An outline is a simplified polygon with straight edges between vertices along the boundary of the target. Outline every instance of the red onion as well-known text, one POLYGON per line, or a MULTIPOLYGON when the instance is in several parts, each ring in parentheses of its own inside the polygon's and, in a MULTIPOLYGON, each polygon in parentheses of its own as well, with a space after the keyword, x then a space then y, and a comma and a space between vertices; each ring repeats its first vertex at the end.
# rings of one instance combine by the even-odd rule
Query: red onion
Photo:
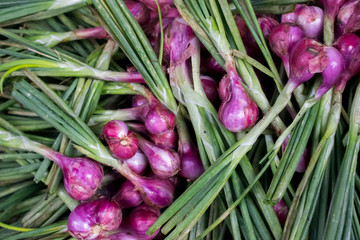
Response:
POLYGON ((114 195, 112 199, 122 208, 126 208, 135 207, 139 205, 143 202, 140 192, 135 190, 135 186, 129 181, 125 181, 121 186, 118 192, 114 195))
MULTIPOLYGON (((157 13, 158 12, 158 8, 154 0, 138 0, 146 6, 152 11, 157 13)), ((173 1, 171 0, 157 0, 158 3, 163 13, 163 8, 165 8, 169 7, 173 5, 173 1)))
POLYGON ((308 6, 301 4, 297 4, 294 13, 284 14, 281 19, 282 23, 288 22, 289 23, 293 23, 299 26, 303 29, 305 36, 312 38, 320 39, 323 32, 323 11, 321 8, 314 6, 308 6))
POLYGON ((147 104, 148 102, 148 101, 144 96, 140 95, 134 95, 132 98, 132 106, 133 108, 136 107, 147 104))
POLYGON ((113 201, 106 198, 102 198, 92 202, 82 203, 75 208, 71 213, 68 219, 68 230, 70 234, 74 237, 78 239, 82 239, 86 240, 91 239, 102 239, 106 238, 108 231, 114 231, 119 227, 122 220, 122 213, 120 207, 113 201))
POLYGON ((217 82, 212 78, 208 76, 203 76, 202 74, 201 78, 201 82, 205 93, 209 101, 215 106, 217 105, 219 98, 217 88, 217 82))
POLYGON ((249 96, 241 84, 241 80, 239 76, 234 68, 230 68, 227 75, 221 80, 228 83, 228 85, 222 84, 220 82, 219 89, 219 95, 223 100, 219 110, 218 115, 220 122, 229 130, 233 132, 237 132, 254 125, 258 117, 258 108, 249 96), (221 89, 221 88, 226 86, 226 89, 221 89))
POLYGON ((175 65, 186 60, 195 50, 189 47, 190 42, 195 38, 195 34, 191 28, 183 18, 177 17, 166 29, 164 39, 164 58, 169 59, 171 63, 175 64, 175 65))
POLYGON ((138 147, 138 141, 135 134, 128 130, 127 125, 123 122, 119 120, 112 120, 105 125, 103 131, 103 135, 111 150, 112 154, 116 157, 120 159, 128 159, 132 157, 136 154, 138 147))
POLYGON ((148 22, 150 18, 150 14, 149 9, 142 3, 129 0, 124 1, 124 2, 135 19, 139 24, 139 25, 143 25, 147 23, 148 22))
POLYGON ((144 139, 139 139, 139 146, 144 153, 147 157, 151 168, 154 173, 161 178, 168 178, 175 175, 180 169, 180 159, 178 154, 174 151, 170 149, 166 149, 158 146, 144 139))
POLYGON ((160 134, 165 132, 174 128, 176 124, 176 119, 175 115, 171 112, 164 106, 161 103, 157 102, 158 103, 153 103, 148 113, 145 118, 145 125, 148 131, 152 134, 160 134))
POLYGON ((305 36, 301 28, 291 23, 282 23, 274 27, 269 36, 269 44, 272 50, 276 55, 280 57, 283 62, 287 74, 289 77, 290 71, 289 58, 290 52, 293 46, 300 40, 305 37, 305 36))
MULTIPOLYGON (((308 148, 309 147, 306 147, 300 160, 298 165, 296 169, 296 172, 302 173, 305 172, 306 169, 308 165, 310 158, 310 154, 308 148)), ((282 152, 285 152, 286 147, 290 138, 290 134, 289 136, 287 136, 283 143, 281 147, 282 148, 282 152)))
POLYGON ((269 35, 273 28, 279 24, 276 20, 270 17, 260 17, 262 18, 258 18, 258 22, 261 29, 263 35, 265 39, 268 39, 269 35))
POLYGON ((149 164, 147 158, 144 153, 140 150, 138 148, 138 150, 134 156, 128 159, 124 160, 124 161, 128 166, 131 170, 137 174, 142 175, 144 174, 149 164))
POLYGON ((359 21, 360 19, 360 1, 358 0, 353 0, 346 3, 341 7, 337 16, 337 35, 340 36, 344 33, 354 32, 358 30, 360 27, 359 21))
POLYGON ((66 190, 70 196, 74 199, 82 201, 88 199, 94 195, 99 187, 101 183, 103 176, 103 170, 100 163, 94 161, 89 159, 80 157, 74 158, 67 157, 59 153, 53 151, 49 151, 47 157, 57 163, 63 172, 64 178, 64 185, 66 190))
POLYGON ((225 74, 226 72, 222 66, 215 60, 215 58, 210 55, 205 61, 205 64, 203 66, 202 72, 210 73, 215 74, 225 74))
POLYGON ((177 146, 178 139, 178 135, 175 129, 172 129, 160 134, 150 134, 148 135, 153 142, 157 145, 161 147, 172 149, 175 149, 177 146))
POLYGON ((319 87, 315 94, 315 98, 319 98, 338 82, 339 79, 344 70, 344 60, 340 53, 334 47, 324 46, 320 43, 312 39, 306 38, 299 41, 292 49, 290 57, 290 74, 289 83, 292 84, 294 89, 301 84, 309 80, 317 73, 322 73, 323 77, 323 82, 319 87))
POLYGON ((194 180, 198 178, 204 171, 204 168, 199 154, 198 149, 195 145, 191 144, 192 145, 186 144, 182 144, 181 148, 180 149, 181 165, 181 170, 179 171, 179 175, 189 180, 194 180))
POLYGON ((360 54, 360 39, 357 35, 350 33, 348 33, 343 35, 334 43, 334 47, 336 47, 342 55, 344 57, 345 65, 345 71, 342 75, 337 85, 337 89, 340 91, 343 91, 348 80, 349 80, 354 76, 360 72, 360 62, 358 58, 359 58, 360 54))
POLYGON ((284 225, 288 214, 288 208, 284 200, 282 198, 273 208, 277 216, 280 223, 280 224, 284 225))
POLYGON ((174 197, 174 187, 172 183, 168 180, 155 178, 139 178, 135 180, 136 184, 136 185, 141 186, 142 191, 141 194, 143 200, 146 204, 157 208, 161 208, 169 206, 172 202, 174 197))
POLYGON ((144 204, 137 207, 130 213, 129 218, 129 223, 134 234, 139 237, 139 239, 149 240, 155 238, 158 233, 159 233, 160 229, 160 228, 154 233, 150 236, 146 235, 146 232, 155 221, 159 218, 160 215, 160 211, 147 205, 144 204))

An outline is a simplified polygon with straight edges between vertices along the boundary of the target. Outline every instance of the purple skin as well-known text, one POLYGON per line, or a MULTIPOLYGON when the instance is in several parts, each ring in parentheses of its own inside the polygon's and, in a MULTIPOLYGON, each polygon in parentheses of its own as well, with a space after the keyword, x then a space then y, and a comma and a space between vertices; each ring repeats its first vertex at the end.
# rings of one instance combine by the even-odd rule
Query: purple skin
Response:
POLYGON ((143 201, 148 205, 157 208, 161 208, 169 206, 172 202, 174 197, 174 189, 175 191, 173 184, 168 180, 161 179, 155 178, 139 178, 137 179, 136 180, 136 185, 141 186, 142 191, 141 194, 143 201))
POLYGON ((281 23, 273 28, 269 36, 269 44, 273 52, 282 59, 286 73, 289 77, 290 71, 289 58, 290 52, 294 45, 300 40, 305 37, 303 30, 299 27, 291 23, 281 23))
POLYGON ((175 65, 184 61, 192 54, 193 49, 189 47, 191 40, 195 39, 195 34, 191 28, 184 19, 178 17, 169 25, 167 27, 164 34, 164 59, 175 65))
POLYGON ((175 115, 171 112, 159 102, 155 102, 157 103, 152 104, 148 113, 145 118, 145 125, 150 134, 160 134, 165 132, 174 128, 176 124, 176 119, 175 115))
POLYGON ((159 177, 165 179, 170 177, 176 175, 180 168, 180 158, 178 154, 174 151, 170 149, 166 149, 158 146, 144 139, 139 139, 139 146, 144 153, 147 157, 151 168, 154 173, 159 177))
POLYGON ((134 95, 132 98, 132 107, 136 107, 144 105, 148 103, 147 99, 144 96, 140 95, 134 95))
MULTIPOLYGON (((148 8, 152 11, 158 14, 158 10, 157 5, 156 5, 154 0, 138 0, 142 3, 148 8)), ((173 0, 159 0, 157 1, 161 9, 161 12, 164 12, 164 8, 168 8, 173 5, 173 0)))
MULTIPOLYGON (((310 154, 308 148, 309 147, 306 147, 301 158, 299 163, 296 169, 296 172, 302 173, 305 172, 306 169, 308 165, 310 158, 310 154)), ((290 140, 290 136, 291 135, 287 136, 283 143, 281 147, 282 148, 282 152, 284 153, 289 140, 290 140)))
POLYGON ((296 8, 295 12, 297 16, 296 23, 298 25, 304 30, 305 36, 312 38, 319 39, 321 39, 321 37, 323 33, 323 28, 324 22, 323 11, 321 8, 314 6, 307 6, 303 5, 303 7, 299 8, 300 9, 296 8))
POLYGON ((222 67, 215 59, 215 58, 210 55, 205 61, 205 63, 203 71, 207 73, 216 74, 224 74, 227 72, 222 67))
POLYGON ((115 157, 123 160, 131 158, 135 155, 138 149, 138 142, 137 138, 135 134, 128 130, 127 125, 123 122, 119 120, 113 120, 109 122, 104 126, 103 134, 105 139, 109 146, 112 153, 115 157))
POLYGON ((235 69, 231 68, 232 69, 228 69, 228 73, 227 78, 229 78, 229 85, 227 86, 227 90, 220 90, 229 94, 225 97, 219 109, 218 116, 221 123, 229 130, 233 132, 238 132, 242 130, 250 127, 254 125, 258 117, 259 112, 257 106, 248 95, 247 93, 241 84, 241 80, 235 69))
POLYGON ((323 24, 324 19, 323 15, 323 11, 321 8, 314 6, 308 6, 301 4, 297 4, 294 13, 283 14, 281 18, 281 23, 292 23, 297 25, 301 27, 304 32, 305 36, 311 38, 320 39, 322 35, 323 31, 323 24))
POLYGON ((164 148, 173 149, 173 150, 176 149, 179 137, 175 129, 172 129, 160 134, 148 134, 148 135, 152 141, 153 142, 157 145, 164 148))
POLYGON ((129 218, 128 220, 134 234, 138 236, 140 239, 149 240, 150 240, 156 237, 160 230, 160 228, 153 234, 150 236, 146 235, 146 232, 155 221, 159 218, 160 214, 161 214, 159 210, 143 204, 137 207, 130 213, 129 218))
POLYGON ((219 100, 219 97, 217 89, 217 82, 212 78, 208 76, 203 76, 203 75, 199 78, 201 78, 201 82, 205 93, 209 101, 215 106, 216 106, 219 100))
POLYGON ((279 24, 276 20, 270 17, 261 17, 263 18, 258 18, 258 21, 262 32, 265 39, 268 39, 269 35, 273 28, 279 24))
POLYGON ((150 12, 148 8, 142 3, 129 0, 125 0, 127 1, 124 1, 129 10, 134 17, 135 19, 141 26, 145 24, 149 21, 150 17, 150 12))
POLYGON ((294 89, 298 86, 307 81, 311 79, 316 73, 320 73, 325 70, 327 66, 329 61, 325 51, 321 43, 309 38, 304 38, 295 44, 291 51, 290 56, 290 72, 289 83, 293 84, 294 89))
POLYGON ((123 209, 128 208, 135 207, 139 205, 143 202, 140 192, 135 190, 135 186, 129 181, 125 181, 121 186, 118 192, 114 195, 112 199, 123 209))
POLYGON ((324 50, 326 53, 327 58, 328 56, 328 64, 327 66, 322 73, 323 78, 323 82, 322 83, 317 90, 315 94, 315 98, 319 98, 325 94, 328 90, 338 83, 339 80, 345 69, 345 65, 343 57, 339 51, 335 48, 330 46, 324 46, 324 50))
POLYGON ((189 181, 197 179, 204 171, 204 168, 198 150, 198 148, 194 145, 184 144, 186 145, 181 146, 180 156, 181 158, 181 170, 179 171, 179 175, 185 178, 189 181))
POLYGON ((342 75, 337 85, 337 90, 342 92, 344 89, 346 85, 347 81, 349 81, 353 76, 357 75, 360 71, 360 63, 359 59, 360 53, 360 39, 357 35, 350 33, 348 33, 343 35, 335 42, 334 47, 337 48, 344 58, 345 64, 345 71, 342 75))
POLYGON ((273 208, 276 214, 281 225, 284 225, 289 211, 287 206, 284 200, 282 198, 273 208))
POLYGON ((350 1, 343 5, 343 7, 341 8, 337 17, 338 27, 337 25, 337 30, 338 36, 340 36, 344 33, 355 32, 359 29, 360 29, 360 22, 359 24, 360 16, 360 1, 356 0, 354 1, 350 1))
POLYGON ((124 160, 124 161, 131 170, 135 173, 139 175, 143 175, 145 172, 149 164, 146 156, 138 149, 138 150, 135 155, 131 158, 124 160))
POLYGON ((113 201, 106 198, 101 198, 101 199, 94 201, 80 204, 73 210, 69 216, 68 221, 68 230, 70 234, 74 237, 78 239, 82 239, 86 240, 91 239, 105 239, 108 231, 114 231, 119 227, 122 220, 122 213, 120 207, 113 201))
POLYGON ((87 200, 95 194, 101 183, 103 176, 103 169, 99 163, 89 159, 80 157, 76 158, 70 158, 56 152, 51 152, 47 157, 52 160, 59 165, 63 172, 64 178, 64 185, 67 192, 72 198, 81 201, 87 200))

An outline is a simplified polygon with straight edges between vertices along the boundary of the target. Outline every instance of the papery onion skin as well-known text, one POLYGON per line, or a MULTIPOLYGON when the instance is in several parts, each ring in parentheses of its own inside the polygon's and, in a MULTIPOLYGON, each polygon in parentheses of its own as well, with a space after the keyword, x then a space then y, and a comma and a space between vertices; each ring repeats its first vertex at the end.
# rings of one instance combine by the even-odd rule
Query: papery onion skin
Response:
POLYGON ((107 239, 107 232, 116 230, 120 226, 122 219, 122 212, 119 206, 113 201, 106 198, 102 198, 91 202, 82 203, 79 205, 70 213, 68 221, 68 230, 70 234, 74 237, 78 239, 88 240, 93 239, 107 239))
POLYGON ((134 234, 140 238, 138 239, 146 240, 154 239, 159 232, 160 228, 155 231, 151 236, 146 235, 146 232, 154 222, 158 219, 160 215, 160 211, 158 209, 150 207, 150 206, 144 204, 137 207, 130 213, 129 218, 129 223, 131 227, 134 234))
POLYGON ((139 205, 143 202, 140 192, 135 190, 135 186, 129 181, 125 181, 121 186, 118 192, 114 195, 112 199, 123 209, 126 208, 135 207, 139 205))

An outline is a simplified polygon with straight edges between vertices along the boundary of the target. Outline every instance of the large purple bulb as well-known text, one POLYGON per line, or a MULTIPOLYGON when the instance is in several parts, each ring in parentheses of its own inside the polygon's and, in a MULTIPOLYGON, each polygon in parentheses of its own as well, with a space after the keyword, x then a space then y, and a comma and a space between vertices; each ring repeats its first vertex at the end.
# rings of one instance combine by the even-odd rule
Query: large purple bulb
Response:
POLYGON ((82 201, 86 200, 93 196, 96 192, 100 185, 103 177, 103 169, 99 163, 89 159, 80 157, 74 158, 67 157, 59 153, 55 153, 53 156, 49 157, 59 165, 63 172, 64 180, 64 185, 66 190, 70 196, 74 199, 82 201))
POLYGON ((119 227, 122 220, 122 213, 120 207, 113 201, 106 198, 102 198, 93 202, 82 203, 75 208, 70 214, 68 220, 68 230, 70 234, 74 237, 78 239, 88 240, 93 239, 106 239, 108 231, 114 231, 119 227))
POLYGON ((336 47, 342 55, 344 57, 345 65, 345 71, 341 77, 337 85, 337 89, 341 91, 343 91, 348 80, 349 80, 354 76, 360 72, 360 63, 359 59, 360 53, 360 38, 356 35, 352 33, 348 33, 343 35, 334 43, 334 47, 336 47))
POLYGON ((314 6, 308 6, 302 5, 302 7, 298 8, 296 8, 295 12, 297 16, 296 23, 298 25, 302 28, 306 36, 311 38, 320 39, 322 35, 324 22, 323 11, 321 8, 314 6))
POLYGON ((148 135, 152 142, 161 147, 172 149, 175 149, 177 145, 178 141, 178 135, 175 129, 172 129, 160 134, 150 134, 148 135))
POLYGON ((151 168, 155 174, 161 178, 168 178, 177 174, 180 169, 180 158, 178 154, 174 151, 170 149, 166 149, 158 146, 144 139, 140 139, 139 146, 144 153, 147 157, 151 168))
POLYGON ((150 206, 156 207, 157 208, 161 208, 169 206, 172 202, 174 197, 174 187, 172 183, 168 180, 155 178, 140 178, 136 180, 139 187, 141 187, 141 195, 143 199, 144 202, 150 206))
POLYGON ((147 158, 145 154, 143 154, 138 148, 138 150, 134 156, 128 159, 124 160, 124 161, 129 168, 135 173, 141 175, 143 175, 145 172, 149 164, 147 158))
POLYGON ((342 6, 339 11, 337 17, 337 29, 336 27, 337 32, 337 36, 340 36, 345 33, 352 32, 358 29, 358 26, 357 26, 359 18, 360 2, 359 0, 351 0, 353 1, 349 1, 342 6))
POLYGON ((135 207, 141 204, 142 202, 142 198, 140 192, 135 190, 135 186, 129 181, 125 181, 121 186, 118 192, 114 195, 112 199, 122 208, 126 208, 135 207))
POLYGON ((196 179, 204 172, 204 168, 201 160, 199 152, 197 146, 193 145, 186 144, 181 146, 180 156, 181 158, 181 169, 179 173, 179 175, 187 179, 188 180, 194 180, 196 179))
POLYGON ((112 120, 105 125, 103 131, 103 135, 105 139, 109 146, 112 153, 115 157, 123 160, 128 159, 134 156, 138 149, 138 141, 136 135, 130 131, 128 129, 127 125, 123 122, 119 120, 112 120))
POLYGON ((137 207, 130 213, 129 218, 129 223, 132 230, 135 235, 139 237, 139 239, 148 240, 155 238, 158 233, 159 233, 160 229, 160 228, 155 231, 151 236, 146 235, 146 232, 155 221, 159 218, 160 214, 160 210, 149 206, 145 204, 144 204, 137 207))
POLYGON ((165 132, 174 128, 176 124, 176 119, 175 115, 171 112, 159 102, 155 102, 157 103, 152 103, 152 106, 149 111, 145 118, 145 125, 148 131, 152 134, 160 134, 165 132))
POLYGON ((328 64, 327 66, 322 73, 323 78, 323 82, 322 83, 317 90, 315 94, 315 98, 319 98, 323 95, 331 88, 338 83, 339 80, 344 71, 345 67, 345 65, 343 57, 339 51, 335 48, 330 46, 324 46, 324 50, 326 53, 327 58, 328 56, 328 64))
POLYGON ((229 78, 229 84, 226 91, 221 90, 221 92, 225 92, 225 97, 219 109, 218 116, 221 123, 229 130, 233 132, 238 132, 254 125, 257 119, 259 114, 257 105, 251 99, 241 84, 241 81, 235 69, 229 69, 228 73, 227 78, 229 78))
POLYGON ((294 89, 301 84, 309 80, 313 77, 315 73, 320 73, 324 71, 328 64, 329 60, 323 47, 321 43, 309 38, 305 38, 296 43, 296 45, 291 49, 290 60, 290 73, 289 82, 293 85, 294 89))
POLYGON ((294 45, 300 40, 305 37, 303 30, 299 27, 291 23, 281 23, 273 28, 269 36, 269 44, 273 52, 282 59, 286 72, 289 77, 290 71, 289 58, 290 52, 294 45))

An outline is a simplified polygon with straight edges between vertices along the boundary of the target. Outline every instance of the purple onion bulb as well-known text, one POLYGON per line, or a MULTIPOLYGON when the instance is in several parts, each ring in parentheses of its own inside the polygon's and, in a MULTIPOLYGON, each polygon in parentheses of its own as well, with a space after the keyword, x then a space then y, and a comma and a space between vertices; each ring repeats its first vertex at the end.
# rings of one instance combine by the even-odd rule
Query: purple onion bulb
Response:
POLYGON ((130 232, 122 231, 118 232, 112 234, 108 236, 109 238, 109 240, 139 240, 137 236, 136 236, 130 232))
POLYGON ((141 106, 148 103, 147 99, 144 96, 140 95, 134 95, 132 98, 132 107, 136 107, 141 106))
POLYGON ((153 103, 145 119, 145 125, 148 131, 152 134, 160 134, 165 132, 174 128, 176 124, 176 118, 174 114, 161 104, 159 103, 155 103, 154 105, 153 103))
POLYGON ((327 66, 322 73, 323 78, 323 82, 322 83, 317 90, 315 94, 315 98, 319 98, 335 85, 337 84, 339 80, 345 69, 345 65, 343 57, 339 51, 335 48, 331 46, 326 46, 325 45, 324 50, 328 59, 328 63, 327 66))
POLYGON ((324 22, 323 11, 321 8, 314 6, 308 6, 302 5, 302 7, 296 8, 295 12, 297 16, 296 21, 295 23, 302 28, 306 36, 311 38, 320 39, 322 35, 324 22))
POLYGON ((284 225, 289 211, 287 206, 284 200, 282 198, 273 208, 276 214, 281 225, 284 225))
POLYGON ((103 135, 105 139, 109 146, 112 153, 115 157, 123 160, 128 159, 134 156, 138 149, 138 141, 136 135, 130 131, 125 123, 119 120, 112 120, 105 125, 103 131, 103 135))
POLYGON ((198 178, 204 171, 204 168, 198 151, 197 147, 193 146, 193 148, 192 148, 187 151, 183 152, 180 154, 181 158, 181 169, 179 173, 179 175, 185 178, 190 181, 190 180, 194 180, 198 178))
POLYGON ((145 172, 149 164, 146 156, 142 151, 138 149, 138 150, 134 156, 128 159, 124 160, 124 161, 131 170, 135 173, 139 175, 143 175, 145 172))
POLYGON ((291 51, 290 58, 290 73, 289 82, 294 85, 294 89, 301 84, 309 80, 313 77, 315 73, 320 73, 325 70, 328 64, 328 58, 324 50, 323 45, 315 40, 308 38, 304 38, 295 44, 291 51))
POLYGON ((174 190, 175 190, 173 185, 169 180, 154 178, 140 178, 136 180, 136 186, 142 187, 141 188, 141 195, 143 200, 147 205, 152 206, 157 208, 161 208, 169 206, 172 202, 174 197, 174 190))
POLYGON ((154 173, 161 178, 168 178, 175 175, 180 169, 180 158, 178 154, 174 151, 170 149, 166 149, 158 146, 144 139, 139 139, 139 146, 144 153, 147 157, 151 168, 154 173))
MULTIPOLYGON (((229 130, 233 132, 238 132, 254 125, 258 117, 259 111, 257 106, 248 95, 247 93, 241 84, 240 78, 235 69, 229 69, 228 73, 226 78, 229 78, 229 84, 226 91, 222 89, 218 92, 224 92, 225 97, 219 109, 218 116, 221 123, 229 130)), ((219 84, 219 88, 221 87, 219 84)))
POLYGON ((360 72, 360 62, 358 58, 359 58, 360 54, 360 38, 356 35, 352 33, 348 33, 343 35, 334 43, 334 45, 342 55, 344 57, 345 67, 345 71, 342 75, 337 85, 337 89, 340 91, 343 91, 348 80, 349 80, 354 76, 360 72))
POLYGON ((226 72, 222 66, 216 61, 214 57, 210 55, 205 61, 205 63, 203 67, 202 72, 204 72, 212 74, 225 74, 226 72))
POLYGON ((340 36, 345 33, 353 32, 359 29, 360 26, 358 25, 360 9, 360 1, 358 0, 353 0, 345 3, 340 9, 337 16, 337 26, 336 30, 337 32, 337 36, 340 36))
POLYGON ((113 201, 106 198, 102 198, 93 202, 82 203, 75 208, 70 214, 68 220, 68 230, 70 234, 74 237, 78 239, 82 239, 86 240, 91 239, 105 239, 107 236, 107 232, 116 230, 119 227, 122 220, 122 213, 120 207, 113 201))
POLYGON ((219 98, 217 88, 217 82, 212 78, 211 77, 202 75, 200 78, 201 78, 201 82, 206 96, 211 103, 215 106, 216 106, 219 100, 219 98))
POLYGON ((178 135, 175 129, 172 129, 160 134, 150 134, 148 135, 152 141, 153 142, 157 145, 164 148, 174 149, 177 147, 178 139, 178 135))
POLYGON ((124 1, 124 2, 135 19, 139 24, 139 25, 143 25, 145 24, 149 21, 150 17, 150 12, 148 8, 142 3, 128 0, 124 1))
POLYGON ((289 58, 290 52, 294 45, 300 40, 305 37, 303 30, 299 27, 291 23, 282 23, 274 27, 269 36, 269 44, 273 52, 282 59, 287 75, 289 76, 290 72, 289 58))
POLYGON ((122 209, 127 208, 135 207, 139 205, 143 202, 140 192, 135 190, 135 186, 129 181, 125 181, 121 186, 118 192, 112 198, 122 209))
POLYGON ((129 218, 129 223, 134 234, 138 236, 140 239, 149 240, 155 238, 158 233, 159 233, 160 229, 160 228, 155 231, 151 236, 146 235, 146 232, 150 227, 158 219, 160 215, 160 211, 158 209, 150 207, 150 206, 144 204, 137 207, 130 213, 129 218))
POLYGON ((94 195, 98 189, 101 183, 103 176, 103 171, 102 167, 99 163, 89 159, 80 157, 74 158, 67 157, 59 153, 54 152, 47 157, 57 163, 63 172, 64 180, 64 185, 67 192, 72 198, 78 200, 83 201, 88 199, 94 195))
POLYGON ((261 29, 263 35, 265 39, 268 39, 271 32, 273 28, 279 24, 276 20, 270 17, 261 17, 263 18, 258 18, 258 22, 261 29))

